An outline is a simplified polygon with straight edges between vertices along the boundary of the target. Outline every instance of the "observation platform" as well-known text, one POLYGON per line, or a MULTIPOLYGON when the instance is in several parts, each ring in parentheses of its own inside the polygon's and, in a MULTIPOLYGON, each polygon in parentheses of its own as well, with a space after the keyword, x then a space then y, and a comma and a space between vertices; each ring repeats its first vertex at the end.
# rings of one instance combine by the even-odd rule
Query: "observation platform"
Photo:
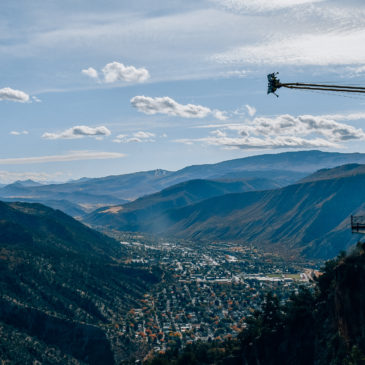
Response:
POLYGON ((351 227, 352 233, 356 233, 365 234, 365 216, 351 216, 351 227))

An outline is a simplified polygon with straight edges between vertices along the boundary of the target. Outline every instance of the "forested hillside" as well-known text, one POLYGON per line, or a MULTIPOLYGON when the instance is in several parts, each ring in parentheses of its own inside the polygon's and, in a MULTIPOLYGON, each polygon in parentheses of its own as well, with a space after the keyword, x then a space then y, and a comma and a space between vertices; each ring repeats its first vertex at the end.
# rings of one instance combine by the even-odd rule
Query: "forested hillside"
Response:
POLYGON ((87 227, 61 212, 38 204, 14 203, 0 203, 0 332, 1 336, 0 351, 0 359, 6 363, 32 364, 36 361, 47 364, 63 363, 113 364, 137 351, 144 351, 130 344, 126 338, 120 341, 115 336, 118 327, 114 325, 159 279, 159 270, 150 271, 136 268, 124 263, 125 255, 119 243, 87 227))

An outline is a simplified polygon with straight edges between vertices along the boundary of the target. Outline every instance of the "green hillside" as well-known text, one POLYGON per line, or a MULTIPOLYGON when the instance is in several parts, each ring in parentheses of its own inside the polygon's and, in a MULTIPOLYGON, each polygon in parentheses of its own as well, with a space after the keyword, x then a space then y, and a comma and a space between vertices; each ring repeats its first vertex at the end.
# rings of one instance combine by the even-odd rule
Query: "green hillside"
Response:
POLYGON ((87 227, 61 212, 38 204, 14 203, 0 203, 0 331, 1 335, 0 358, 4 362, 24 364, 37 362, 46 364, 63 363, 113 364, 139 350, 124 341, 113 341, 117 330, 113 325, 148 291, 150 286, 157 282, 160 275, 158 271, 152 272, 136 268, 123 263, 125 258, 124 253, 119 243, 87 227))

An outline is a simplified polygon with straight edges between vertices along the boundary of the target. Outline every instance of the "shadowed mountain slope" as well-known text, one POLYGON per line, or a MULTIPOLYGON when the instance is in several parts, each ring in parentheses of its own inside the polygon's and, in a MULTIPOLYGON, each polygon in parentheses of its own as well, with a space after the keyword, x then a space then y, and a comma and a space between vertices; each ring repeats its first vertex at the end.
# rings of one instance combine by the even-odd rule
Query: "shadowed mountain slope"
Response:
MULTIPOLYGON (((209 240, 232 240, 269 246, 274 244, 290 250, 294 250, 310 257, 327 258, 335 256, 340 250, 345 249, 354 242, 355 238, 351 236, 349 225, 351 214, 365 211, 365 172, 353 175, 331 173, 330 176, 338 176, 326 180, 322 179, 292 185, 280 189, 233 194, 229 194, 212 198, 181 208, 167 210, 161 213, 157 213, 148 219, 139 219, 128 213, 120 212, 115 220, 110 219, 108 224, 111 228, 128 231, 139 231, 157 234, 173 235, 182 238, 189 238, 209 240)), ((341 167, 341 171, 347 171, 345 167, 341 167)), ((95 217, 94 224, 99 222, 95 217)))
POLYGON ((327 169, 322 169, 300 180, 299 183, 309 182, 312 181, 325 180, 342 177, 347 177, 352 176, 361 175, 365 174, 365 165, 357 164, 348 164, 346 165, 342 165, 335 168, 327 169))
POLYGON ((174 209, 193 204, 208 198, 238 192, 252 191, 265 189, 276 187, 272 181, 264 179, 252 179, 241 181, 221 181, 199 180, 192 180, 178 184, 163 190, 161 192, 145 196, 127 204, 119 206, 105 207, 97 210, 84 217, 85 221, 91 224, 103 225, 107 225, 111 222, 114 227, 117 221, 119 224, 128 224, 128 222, 133 222, 137 225, 135 229, 138 229, 138 222, 143 221, 148 222, 148 221, 170 209, 174 209))
POLYGON ((189 166, 177 171, 156 170, 96 178, 85 178, 67 183, 36 186, 24 186, 33 184, 22 183, 12 184, 0 189, 0 197, 15 201, 34 201, 46 203, 56 208, 62 208, 66 213, 73 214, 77 211, 76 207, 71 207, 63 202, 75 203, 83 212, 90 212, 102 206, 123 204, 142 196, 154 193, 171 186, 185 181, 197 179, 208 179, 212 180, 225 179, 235 179, 261 178, 272 180, 273 184, 281 187, 289 185, 322 168, 329 168, 350 163, 365 163, 365 154, 355 153, 346 154, 315 151, 300 151, 275 154, 268 154, 237 159, 211 164, 189 166), (55 201, 59 201, 57 205, 55 201))
POLYGON ((119 243, 87 227, 61 212, 38 204, 14 203, 0 203, 0 331, 1 335, 0 358, 11 363, 61 363, 114 364, 137 350, 134 346, 121 341, 112 340, 116 330, 112 324, 127 312, 158 279, 159 272, 153 273, 124 264, 124 255, 119 243))

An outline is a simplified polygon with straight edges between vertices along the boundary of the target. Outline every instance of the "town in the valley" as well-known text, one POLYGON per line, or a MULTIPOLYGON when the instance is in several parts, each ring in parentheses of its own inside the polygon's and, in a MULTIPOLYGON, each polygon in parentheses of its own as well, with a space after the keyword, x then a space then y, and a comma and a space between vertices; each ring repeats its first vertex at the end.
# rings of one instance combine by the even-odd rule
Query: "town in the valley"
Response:
POLYGON ((251 245, 246 246, 235 243, 211 243, 169 240, 158 240, 136 234, 115 234, 127 254, 128 263, 143 267, 152 267, 159 266, 163 271, 163 280, 140 300, 140 304, 131 309, 125 317, 117 320, 113 332, 117 329, 118 336, 114 336, 114 341, 125 340, 146 345, 141 347, 159 353, 200 340, 223 340, 236 335, 245 327, 246 319, 259 309, 267 293, 271 292, 283 301, 287 300, 292 292, 298 290, 300 286, 312 286, 320 263, 281 259, 279 255, 267 253, 251 245))

